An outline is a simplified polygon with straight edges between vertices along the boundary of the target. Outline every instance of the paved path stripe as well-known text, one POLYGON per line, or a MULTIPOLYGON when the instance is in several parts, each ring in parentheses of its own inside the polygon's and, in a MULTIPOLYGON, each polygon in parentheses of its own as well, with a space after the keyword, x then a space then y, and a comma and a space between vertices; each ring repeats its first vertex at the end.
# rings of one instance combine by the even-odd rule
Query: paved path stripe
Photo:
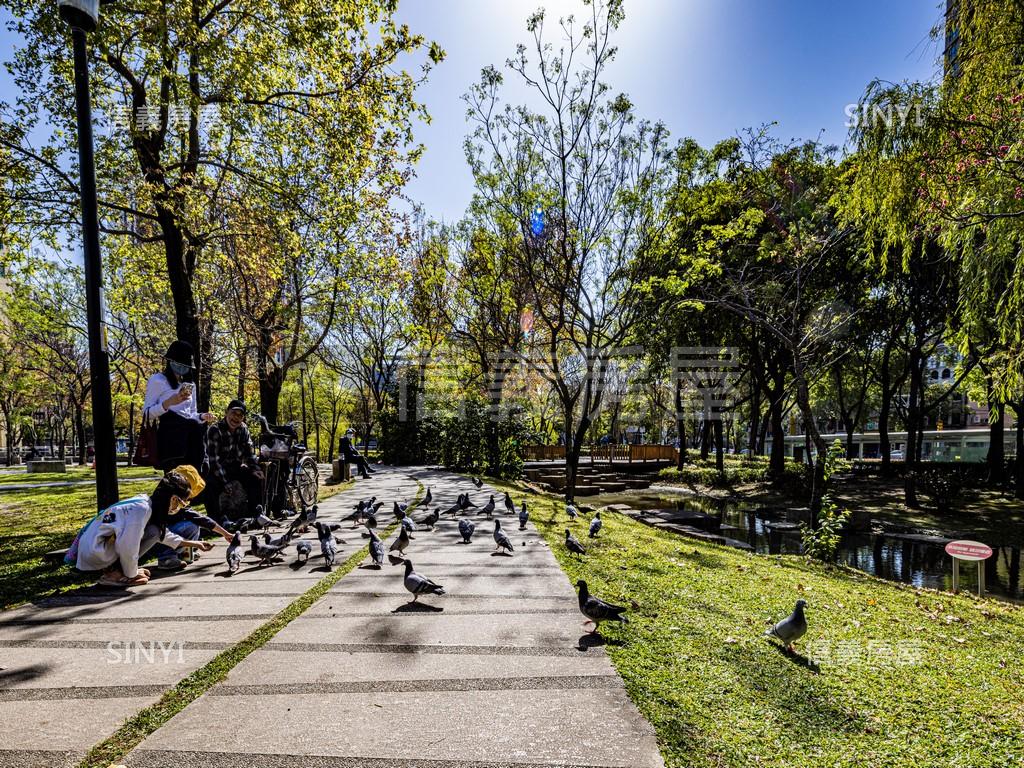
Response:
POLYGON ((391 692, 398 693, 417 692, 495 691, 518 690, 559 690, 612 688, 617 689, 622 687, 621 679, 615 674, 600 675, 544 677, 445 679, 382 681, 319 682, 258 685, 229 685, 215 686, 208 694, 213 696, 262 695, 288 694, 293 695, 315 695, 345 693, 353 694, 391 692))
POLYGON ((439 617, 452 616, 478 615, 482 616, 499 615, 562 614, 575 616, 579 612, 567 606, 563 608, 544 608, 469 610, 417 611, 409 610, 396 610, 384 617, 380 613, 366 612, 320 613, 307 612, 300 619, 314 619, 335 618, 339 619, 360 618, 417 617, 426 614, 439 617))
MULTIPOLYGON (((106 649, 110 647, 110 640, 46 640, 42 639, 8 640, 0 639, 0 648, 57 648, 80 649, 106 649)), ((228 642, 200 642, 188 641, 185 647, 195 650, 224 650, 236 644, 228 642)), ((152 645, 157 648, 156 643, 166 642, 166 639, 147 640, 132 638, 132 641, 140 645, 152 645)))
MULTIPOLYGON (((255 620, 266 621, 277 615, 275 612, 268 614, 238 614, 212 615, 196 614, 164 616, 145 616, 145 622, 200 622, 239 621, 255 620)), ((72 617, 65 618, 55 617, 51 619, 17 619, 0 622, 0 627, 9 626, 49 626, 65 624, 90 624, 123 623, 132 619, 121 616, 111 616, 109 617, 90 617, 86 618, 72 617)), ((288 597, 288 595, 274 595, 274 597, 288 597)))
POLYGON ((554 646, 504 646, 385 644, 357 643, 320 644, 276 642, 272 640, 264 646, 267 650, 305 652, 391 653, 405 654, 480 655, 556 656, 575 657, 586 651, 576 647, 554 646))
POLYGON ((84 755, 84 752, 56 750, 18 750, 0 749, 0 766, 7 768, 61 768, 61 766, 70 766, 79 762, 84 755))
POLYGON ((126 761, 130 768, 167 768, 172 765, 178 768, 242 768, 294 768, 298 765, 304 768, 612 768, 604 765, 557 762, 490 762, 451 760, 423 760, 412 758, 401 759, 351 756, 346 757, 305 755, 298 759, 293 755, 277 754, 244 755, 220 752, 164 751, 137 749, 126 761))
POLYGON ((28 688, 0 689, 0 702, 75 699, 141 698, 161 695, 167 690, 168 685, 150 685, 96 686, 50 688, 28 688))

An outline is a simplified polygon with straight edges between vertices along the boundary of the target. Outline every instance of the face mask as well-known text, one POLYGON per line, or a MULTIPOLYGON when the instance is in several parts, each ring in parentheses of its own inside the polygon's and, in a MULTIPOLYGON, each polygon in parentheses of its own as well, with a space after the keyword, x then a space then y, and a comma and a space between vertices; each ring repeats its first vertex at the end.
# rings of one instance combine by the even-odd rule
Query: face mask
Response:
POLYGON ((167 361, 172 371, 178 376, 184 376, 191 370, 190 366, 171 360, 167 361))

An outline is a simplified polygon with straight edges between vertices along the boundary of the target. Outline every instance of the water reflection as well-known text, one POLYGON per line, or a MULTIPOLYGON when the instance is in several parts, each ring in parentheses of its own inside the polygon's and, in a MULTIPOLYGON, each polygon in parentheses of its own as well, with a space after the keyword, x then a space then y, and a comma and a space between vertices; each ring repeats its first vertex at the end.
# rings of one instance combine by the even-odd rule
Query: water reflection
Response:
MULTIPOLYGON (((797 508, 766 508, 747 503, 703 497, 683 496, 646 490, 596 496, 587 501, 593 505, 625 504, 637 510, 668 510, 687 513, 701 513, 713 517, 714 532, 744 542, 760 554, 799 554, 801 550, 799 523, 807 520, 807 511, 797 508)), ((927 536, 892 532, 877 533, 851 533, 843 536, 837 555, 838 562, 886 579, 905 583, 918 587, 946 590, 952 589, 952 564, 942 544, 927 536)), ((984 563, 986 591, 989 596, 1016 601, 1024 601, 1024 575, 1021 571, 1021 547, 995 546, 988 540, 995 554, 984 563)), ((961 590, 977 591, 977 569, 972 563, 963 563, 960 569, 961 590)))

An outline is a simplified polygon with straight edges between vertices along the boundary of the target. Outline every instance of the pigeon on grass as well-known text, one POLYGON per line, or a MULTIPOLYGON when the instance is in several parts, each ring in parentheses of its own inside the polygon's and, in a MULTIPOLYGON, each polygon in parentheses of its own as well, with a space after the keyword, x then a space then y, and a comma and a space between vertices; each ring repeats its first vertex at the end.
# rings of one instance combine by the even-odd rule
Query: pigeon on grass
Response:
POLYGON ((582 558, 582 555, 586 554, 586 550, 576 537, 572 535, 568 527, 565 531, 565 545, 568 550, 582 558))
POLYGON ((579 590, 578 598, 580 611, 588 620, 583 625, 594 624, 591 635, 597 632, 602 621, 617 621, 624 624, 629 620, 622 614, 627 610, 625 607, 612 605, 590 594, 586 582, 582 579, 577 581, 577 586, 579 590))
POLYGON ((796 601, 794 611, 787 617, 777 623, 765 632, 765 636, 774 636, 783 642, 788 653, 794 651, 793 644, 805 635, 808 627, 804 613, 804 609, 807 604, 805 600, 800 599, 796 601))
POLYGON ((596 538, 603 525, 600 515, 600 511, 596 512, 594 517, 591 521, 589 529, 589 534, 590 538, 596 538))

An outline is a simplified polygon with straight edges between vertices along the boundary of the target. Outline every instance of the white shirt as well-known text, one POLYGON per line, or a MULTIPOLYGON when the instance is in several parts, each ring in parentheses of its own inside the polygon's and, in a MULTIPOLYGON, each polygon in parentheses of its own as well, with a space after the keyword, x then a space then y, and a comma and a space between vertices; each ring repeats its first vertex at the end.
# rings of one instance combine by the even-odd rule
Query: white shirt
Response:
MULTIPOLYGON (((76 566, 79 570, 88 571, 102 570, 118 562, 122 572, 127 578, 134 578, 138 573, 138 562, 141 543, 152 512, 150 498, 144 494, 111 505, 88 525, 79 538, 76 566)), ((175 549, 183 543, 183 539, 167 529, 160 542, 175 549)))
MULTIPOLYGON (((172 387, 166 376, 161 372, 152 375, 148 380, 144 403, 144 417, 154 421, 168 411, 163 405, 164 401, 180 390, 184 382, 177 387, 172 387)), ((201 422, 201 416, 197 410, 196 393, 193 385, 191 396, 183 402, 172 405, 169 410, 173 411, 186 418, 201 422)))

